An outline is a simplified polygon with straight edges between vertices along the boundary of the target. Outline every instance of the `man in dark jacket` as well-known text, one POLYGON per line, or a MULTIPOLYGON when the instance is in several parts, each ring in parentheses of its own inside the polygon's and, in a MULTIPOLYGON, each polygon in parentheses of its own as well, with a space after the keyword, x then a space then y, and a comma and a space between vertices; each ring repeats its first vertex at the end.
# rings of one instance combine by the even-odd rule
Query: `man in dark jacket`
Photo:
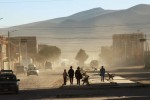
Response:
POLYGON ((82 75, 80 71, 80 67, 78 67, 75 73, 75 76, 77 80, 77 85, 80 85, 80 79, 82 79, 82 75))
POLYGON ((73 71, 72 66, 70 66, 70 68, 68 72, 69 77, 70 81, 70 84, 73 84, 74 73, 74 69, 73 71))
POLYGON ((100 70, 101 81, 104 82, 105 73, 105 69, 103 65, 100 70))

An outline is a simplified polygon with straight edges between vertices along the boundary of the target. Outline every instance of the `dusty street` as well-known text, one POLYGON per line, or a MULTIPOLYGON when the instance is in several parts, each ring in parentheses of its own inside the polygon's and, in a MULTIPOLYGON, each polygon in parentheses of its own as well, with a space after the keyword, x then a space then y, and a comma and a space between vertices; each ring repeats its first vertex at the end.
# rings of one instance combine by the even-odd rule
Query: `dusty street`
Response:
POLYGON ((150 96, 149 95, 150 91, 150 87, 149 86, 145 87, 135 87, 117 88, 112 87, 108 88, 80 88, 83 86, 77 86, 77 88, 63 88, 62 85, 62 78, 61 73, 60 73, 53 71, 54 72, 48 71, 44 71, 44 70, 40 72, 39 76, 34 76, 18 75, 18 77, 21 81, 20 82, 20 90, 19 94, 0 94, 0 100, 92 100, 116 100, 121 100, 119 99, 126 100, 150 100, 150 96))
POLYGON ((26 100, 27 98, 25 97, 30 97, 32 94, 33 92, 30 91, 35 91, 39 89, 48 89, 57 88, 61 86, 62 84, 62 77, 60 73, 58 72, 53 71, 53 72, 49 70, 50 71, 40 70, 40 72, 38 76, 34 75, 27 76, 25 73, 25 75, 23 74, 19 74, 18 73, 17 78, 20 79, 19 86, 19 90, 20 90, 18 95, 10 94, 2 94, 1 92, 0 96, 0 100, 5 100, 9 99, 7 100, 11 99, 16 100, 18 97, 18 100, 22 99, 26 100), (14 99, 12 98, 13 96, 14 98, 14 99), (8 98, 5 97, 7 96, 8 98), (22 96, 23 94, 23 98, 22 96), (28 96, 29 94, 30 96, 28 96), (20 97, 21 95, 21 99, 20 97))
POLYGON ((150 98, 149 96, 150 88, 116 88, 98 89, 70 89, 52 88, 50 89, 44 89, 26 90, 21 90, 19 94, 18 95, 8 94, 10 95, 6 94, 0 96, 0 100, 59 100, 69 100, 67 99, 74 100, 113 100, 111 99, 115 100, 119 99, 126 100, 149 100, 150 98))
POLYGON ((59 85, 62 83, 58 82, 58 80, 59 82, 62 78, 61 74, 59 72, 51 71, 40 70, 40 72, 38 76, 34 75, 27 76, 25 75, 18 75, 18 78, 21 79, 20 84, 20 90, 28 90, 26 89, 30 90, 37 89, 54 88, 59 86, 57 85, 61 86, 59 85), (57 83, 61 83, 59 84, 57 83))

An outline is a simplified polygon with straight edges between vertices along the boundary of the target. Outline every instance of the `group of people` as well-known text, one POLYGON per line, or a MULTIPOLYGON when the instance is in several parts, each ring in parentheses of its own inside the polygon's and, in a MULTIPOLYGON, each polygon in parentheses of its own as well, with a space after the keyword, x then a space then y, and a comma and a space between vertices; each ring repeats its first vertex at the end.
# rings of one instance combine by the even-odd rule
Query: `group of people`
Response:
POLYGON ((64 81, 64 85, 66 85, 67 79, 68 76, 70 80, 70 84, 73 85, 73 84, 74 74, 77 80, 77 85, 80 85, 80 80, 82 79, 82 75, 80 69, 80 67, 77 67, 77 69, 74 73, 74 69, 72 67, 71 65, 70 68, 67 73, 66 69, 64 69, 63 76, 64 81))
MULTIPOLYGON (((82 75, 80 68, 81 67, 77 67, 76 71, 74 73, 74 70, 71 65, 70 68, 68 71, 68 73, 66 69, 65 68, 63 74, 64 84, 62 85, 66 85, 67 79, 69 76, 70 84, 73 85, 73 81, 74 77, 74 74, 76 79, 77 79, 77 85, 80 85, 80 81, 82 78, 84 74, 85 78, 81 81, 83 81, 83 85, 85 81, 89 86, 88 78, 89 76, 85 74, 87 73, 85 73, 82 75)), ((100 70, 101 81, 104 82, 105 74, 105 69, 103 65, 100 70)))

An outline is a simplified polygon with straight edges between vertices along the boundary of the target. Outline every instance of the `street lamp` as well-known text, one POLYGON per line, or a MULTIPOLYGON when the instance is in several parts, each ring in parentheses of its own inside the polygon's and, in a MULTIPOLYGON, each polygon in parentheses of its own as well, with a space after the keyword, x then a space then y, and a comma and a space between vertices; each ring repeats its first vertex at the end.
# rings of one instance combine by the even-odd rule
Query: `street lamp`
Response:
POLYGON ((12 31, 8 31, 8 57, 9 69, 11 69, 11 62, 10 64, 11 60, 10 61, 11 58, 10 57, 11 53, 10 48, 10 33, 12 33, 18 30, 14 30, 12 31))

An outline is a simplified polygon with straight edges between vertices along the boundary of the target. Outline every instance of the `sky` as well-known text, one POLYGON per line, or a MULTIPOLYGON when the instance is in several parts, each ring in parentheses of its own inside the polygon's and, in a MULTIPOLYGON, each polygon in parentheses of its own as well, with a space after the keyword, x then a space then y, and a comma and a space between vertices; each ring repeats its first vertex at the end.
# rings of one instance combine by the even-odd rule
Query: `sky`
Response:
POLYGON ((4 18, 0 20, 0 27, 6 27, 19 25, 29 23, 46 20, 55 18, 68 16, 76 13, 94 8, 100 7, 104 9, 111 9, 113 10, 126 9, 139 4, 150 4, 150 0, 0 0, 0 18, 4 18))

